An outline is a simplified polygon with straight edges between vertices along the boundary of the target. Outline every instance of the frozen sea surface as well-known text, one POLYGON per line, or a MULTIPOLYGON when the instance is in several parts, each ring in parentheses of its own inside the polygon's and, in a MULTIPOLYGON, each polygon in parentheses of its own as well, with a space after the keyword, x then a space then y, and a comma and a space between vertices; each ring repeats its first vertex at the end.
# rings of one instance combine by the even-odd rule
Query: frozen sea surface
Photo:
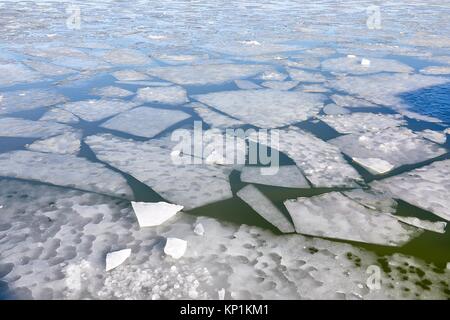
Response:
POLYGON ((35 0, 24 2, 0 0, 0 249, 0 299, 410 299, 449 299, 450 233, 449 229, 450 123, 450 1, 380 1, 381 26, 368 16, 369 0, 275 1, 186 1, 71 1, 35 0), (268 149, 273 156, 279 151, 280 168, 275 175, 263 175, 264 157, 259 154, 257 163, 251 163, 252 147, 264 150, 263 132, 269 137, 270 129, 278 129, 279 143, 268 149), (373 267, 380 269, 381 287, 374 290, 367 281, 373 267), (188 137, 202 147, 202 151, 179 144, 179 137, 188 137), (220 142, 232 140, 234 144, 222 151, 220 142))

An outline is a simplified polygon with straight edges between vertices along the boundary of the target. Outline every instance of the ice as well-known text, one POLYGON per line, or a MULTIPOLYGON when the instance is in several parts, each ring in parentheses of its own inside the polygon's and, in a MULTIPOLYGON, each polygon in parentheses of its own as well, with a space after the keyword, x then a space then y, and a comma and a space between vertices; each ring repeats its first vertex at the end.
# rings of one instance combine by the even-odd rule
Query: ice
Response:
POLYGON ((292 79, 296 81, 305 82, 323 82, 327 79, 324 76, 319 73, 310 72, 298 69, 290 68, 289 67, 288 72, 291 78, 292 79))
POLYGON ((251 166, 247 166, 242 169, 240 177, 241 181, 249 183, 253 183, 280 187, 291 188, 310 188, 309 184, 297 166, 293 165, 288 165, 284 166, 280 166, 276 174, 272 175, 264 175, 261 171, 261 167, 251 166))
POLYGON ((262 86, 272 89, 279 90, 289 90, 297 86, 299 82, 297 81, 264 81, 262 84, 262 86))
POLYGON ((378 192, 374 190, 362 189, 356 189, 348 191, 342 192, 343 195, 370 209, 378 211, 384 213, 388 213, 392 214, 396 212, 397 208, 397 202, 388 195, 382 192, 378 192))
POLYGON ((290 233, 294 232, 294 228, 290 220, 262 193, 253 185, 248 185, 238 191, 236 195, 250 206, 254 210, 266 220, 277 228, 284 233, 290 233))
POLYGON ((203 64, 203 65, 160 67, 148 69, 148 74, 180 85, 196 85, 217 84, 250 77, 255 75, 267 69, 267 66, 257 65, 215 64, 203 64))
POLYGON ((19 83, 35 82, 36 81, 41 80, 40 74, 27 68, 20 64, 15 64, 11 63, 3 64, 0 63, 0 87, 5 86, 10 86, 19 83))
POLYGON ((142 88, 137 91, 137 95, 136 100, 142 102, 158 103, 167 104, 182 104, 188 102, 186 90, 179 86, 171 86, 169 87, 150 87, 142 88))
POLYGON ((414 119, 427 122, 436 123, 440 123, 443 121, 437 118, 421 114, 414 112, 401 108, 400 108, 396 111, 400 114, 411 119, 414 119))
POLYGON ((44 121, 34 121, 16 118, 8 118, 0 118, 0 137, 14 137, 37 138, 44 138, 65 133, 72 130, 72 128, 63 124, 55 123, 44 121))
POLYGON ((191 106, 195 112, 199 115, 202 120, 208 124, 213 128, 227 129, 228 128, 238 127, 244 125, 244 122, 230 117, 226 115, 217 112, 206 106, 202 104, 197 102, 193 102, 188 106, 191 106))
POLYGON ((187 246, 187 242, 184 240, 176 238, 167 238, 165 247, 164 248, 164 253, 170 256, 175 259, 177 259, 181 258, 184 254, 186 250, 187 246))
POLYGON ((346 96, 334 94, 330 98, 339 106, 349 108, 357 108, 366 107, 373 108, 378 106, 374 104, 364 100, 355 98, 351 96, 346 95, 346 96))
MULTIPOLYGON (((172 149, 160 145, 159 140, 153 140, 146 142, 139 142, 117 138, 109 135, 88 136, 85 141, 94 152, 99 159, 131 175, 152 188, 170 202, 182 205, 188 210, 211 203, 231 198, 232 194, 228 179, 230 171, 228 167, 200 164, 186 164, 174 163, 171 155, 172 149)), ((189 160, 193 160, 193 156, 189 160)))
POLYGON ((450 160, 443 161, 437 161, 429 165, 391 177, 381 180, 372 182, 371 185, 374 189, 388 192, 394 197, 405 201, 422 209, 427 210, 450 222, 450 193, 449 195, 450 185, 448 177, 450 172, 450 160))
MULTIPOLYGON (((308 180, 316 187, 352 187, 357 186, 356 181, 361 181, 362 179, 354 168, 346 162, 338 148, 312 135, 294 127, 290 127, 285 130, 279 130, 279 150, 289 156, 297 165, 308 180)), ((256 136, 250 136, 251 140, 256 141, 256 136)), ((263 136, 263 141, 266 140, 263 136)))
POLYGON ((70 112, 67 111, 59 107, 55 108, 53 108, 46 112, 40 119, 42 121, 53 121, 61 123, 70 124, 78 123, 79 122, 79 118, 70 112))
POLYGON ((323 108, 323 112, 328 115, 338 115, 347 114, 351 112, 349 110, 339 106, 335 104, 328 104, 323 108))
POLYGON ((165 64, 172 65, 188 64, 196 62, 198 62, 202 59, 208 59, 208 56, 206 55, 201 56, 197 55, 179 54, 159 54, 152 56, 152 57, 165 63, 165 64))
POLYGON ((108 87, 98 88, 91 91, 92 95, 97 95, 102 97, 111 98, 117 98, 126 97, 130 96, 134 94, 134 92, 117 87, 111 86, 106 86, 108 87))
POLYGON ((14 151, 0 154, 0 176, 39 181, 56 185, 70 187, 107 194, 120 196, 128 198, 132 196, 132 192, 123 176, 107 168, 101 164, 91 162, 83 158, 71 155, 46 153, 27 151, 14 151))
POLYGON ((144 137, 151 138, 177 123, 190 118, 190 115, 184 112, 176 110, 160 109, 148 107, 140 107, 124 112, 114 117, 101 125, 102 127, 144 137))
POLYGON ((25 64, 36 71, 45 76, 52 77, 57 76, 61 76, 69 74, 76 73, 77 71, 72 69, 40 61, 34 60, 32 61, 26 61, 25 64))
POLYGON ((371 65, 371 61, 369 59, 363 58, 361 61, 361 65, 367 67, 369 67, 371 65))
POLYGON ((128 259, 131 254, 131 249, 125 249, 121 250, 107 253, 106 258, 106 267, 105 269, 107 272, 111 270, 116 268, 122 264, 128 259))
POLYGON ((430 66, 420 70, 421 73, 429 75, 449 75, 450 73, 450 67, 448 66, 430 66))
POLYGON ((422 220, 416 217, 395 216, 398 220, 410 225, 426 230, 438 233, 445 233, 445 230, 447 223, 440 221, 435 222, 424 220, 422 220))
POLYGON ((45 107, 65 102, 66 100, 64 96, 51 90, 39 89, 31 89, 29 90, 24 90, 12 91, 0 93, 0 114, 6 114, 16 112, 25 111, 41 107, 45 107))
POLYGON ((289 45, 283 44, 279 44, 267 42, 262 42, 255 40, 244 40, 242 41, 232 41, 224 43, 215 49, 220 52, 230 55, 240 56, 244 56, 244 57, 256 55, 277 53, 282 52, 291 51, 297 49, 296 47, 289 45))
POLYGON ((137 103, 118 100, 95 100, 87 100, 67 103, 62 106, 64 109, 87 121, 98 121, 103 119, 131 109, 137 106, 137 103))
MULTIPOLYGON (((329 140, 328 142, 338 147, 344 153, 350 157, 360 159, 366 159, 373 158, 383 160, 382 164, 376 164, 383 168, 387 166, 387 162, 395 168, 405 165, 419 163, 439 156, 448 152, 446 150, 433 143, 423 139, 409 129, 402 127, 385 128, 381 131, 370 131, 363 133, 354 133, 329 140)), ((377 163, 373 160, 365 160, 366 165, 377 163)), ((369 166, 372 170, 376 171, 375 167, 369 166)))
POLYGON ((195 234, 200 235, 198 236, 202 236, 206 233, 205 232, 203 225, 201 223, 197 223, 199 224, 196 224, 194 230, 193 230, 195 234))
POLYGON ((76 154, 79 152, 81 145, 81 134, 77 132, 70 132, 55 136, 42 140, 38 140, 27 146, 27 150, 50 153, 65 154, 76 154))
POLYGON ((339 73, 357 74, 358 75, 385 72, 410 73, 414 71, 414 69, 402 63, 395 60, 374 58, 370 59, 365 58, 359 59, 343 57, 339 58, 329 59, 322 62, 322 69, 328 71, 339 73))
POLYGON ((110 51, 103 56, 103 59, 108 62, 117 65, 147 65, 152 63, 152 60, 146 55, 139 51, 131 49, 117 49, 110 51))
POLYGON ((131 202, 134 211, 138 220, 140 228, 147 227, 157 226, 162 224, 174 216, 183 209, 183 206, 176 205, 165 202, 158 202, 154 203, 144 202, 131 202))
POLYGON ((406 120, 404 120, 402 116, 397 114, 392 115, 390 114, 379 114, 359 112, 345 115, 333 115, 321 116, 320 120, 324 122, 338 132, 344 134, 348 133, 367 132, 374 132, 383 130, 389 128, 402 126, 407 124, 406 120))
POLYGON ((447 138, 445 133, 431 130, 429 129, 425 129, 425 130, 417 132, 418 135, 433 142, 440 144, 444 144, 446 142, 447 138))
POLYGON ((332 192, 321 195, 305 198, 300 197, 295 200, 286 200, 284 203, 294 222, 296 232, 308 235, 369 243, 392 246, 400 246, 406 243, 420 233, 414 228, 403 225, 395 218, 388 214, 369 209, 348 198, 342 194, 337 192, 332 192))
POLYGON ((226 292, 224 288, 223 288, 219 290, 218 293, 218 299, 220 300, 224 300, 225 298, 225 294, 226 292))
POLYGON ((122 81, 135 81, 148 80, 151 78, 145 74, 144 73, 133 70, 121 70, 119 71, 113 72, 112 74, 117 80, 122 81))
POLYGON ((235 80, 234 82, 239 89, 248 90, 254 89, 258 89, 262 88, 262 87, 251 81, 247 80, 235 80))
POLYGON ((260 76, 259 74, 258 79, 266 81, 281 81, 285 80, 288 76, 287 74, 281 73, 277 71, 271 70, 267 70, 269 71, 264 71, 260 76))
POLYGON ((440 85, 447 83, 448 79, 441 77, 427 76, 415 74, 400 73, 396 74, 380 74, 365 76, 349 76, 330 81, 330 85, 337 90, 344 91, 377 104, 394 107, 402 104, 402 98, 398 97, 403 93, 412 92, 423 88, 440 85))
POLYGON ((323 105, 323 96, 317 94, 288 91, 290 92, 268 89, 262 89, 258 90, 224 91, 199 95, 195 95, 194 98, 205 104, 215 108, 233 117, 253 125, 264 128, 274 128, 306 120, 319 112, 323 105))

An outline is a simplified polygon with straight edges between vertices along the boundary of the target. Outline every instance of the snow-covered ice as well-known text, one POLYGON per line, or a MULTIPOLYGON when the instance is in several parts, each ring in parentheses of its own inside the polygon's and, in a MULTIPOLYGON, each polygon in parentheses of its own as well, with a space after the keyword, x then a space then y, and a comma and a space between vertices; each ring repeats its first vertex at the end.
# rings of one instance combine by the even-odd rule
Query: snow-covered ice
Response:
POLYGON ((183 209, 183 206, 172 204, 165 202, 158 202, 154 203, 150 202, 135 202, 131 202, 134 211, 138 220, 140 227, 150 227, 159 225, 165 222, 174 216, 183 209))
POLYGON ((24 83, 33 82, 37 81, 41 79, 41 77, 39 73, 28 68, 27 68, 21 64, 11 63, 4 64, 0 63, 0 87, 9 86, 19 83, 24 83))
POLYGON ((264 81, 261 85, 267 88, 278 90, 289 90, 297 86, 299 82, 297 81, 264 81))

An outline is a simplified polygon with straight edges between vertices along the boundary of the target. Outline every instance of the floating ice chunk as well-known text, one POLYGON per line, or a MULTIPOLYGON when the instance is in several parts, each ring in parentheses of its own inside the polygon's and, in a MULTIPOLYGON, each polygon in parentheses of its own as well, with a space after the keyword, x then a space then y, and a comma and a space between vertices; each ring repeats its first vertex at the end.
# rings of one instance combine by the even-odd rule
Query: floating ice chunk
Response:
POLYGON ((63 124, 55 123, 44 121, 34 121, 16 118, 0 118, 0 137, 14 137, 37 138, 43 138, 65 133, 72 130, 72 128, 63 124))
MULTIPOLYGON (((355 182, 362 179, 354 168, 346 162, 338 148, 312 135, 294 127, 290 127, 286 130, 279 130, 279 150, 289 156, 298 166, 309 181, 316 187, 347 187, 358 186, 355 182)), ((254 141, 258 141, 255 135, 251 135, 250 139, 254 141)), ((261 137, 260 134, 259 141, 267 141, 267 137, 261 137)))
POLYGON ((263 89, 259 90, 246 90, 217 92, 193 96, 199 101, 245 122, 259 127, 270 128, 282 126, 306 120, 309 117, 317 114, 323 105, 323 96, 317 94, 289 91, 290 92, 268 89, 263 89))
POLYGON ((108 271, 114 269, 122 264, 128 259, 131 254, 131 249, 125 249, 121 250, 107 253, 106 258, 106 266, 105 270, 108 271))
POLYGON ((137 98, 136 96, 137 101, 142 101, 147 102, 169 104, 182 104, 188 102, 187 93, 186 95, 186 90, 179 86, 172 86, 168 87, 150 87, 142 88, 137 91, 137 98))
POLYGON ((290 233, 294 232, 294 228, 292 224, 286 216, 262 193, 253 185, 248 185, 238 191, 236 195, 245 202, 251 207, 260 215, 266 220, 277 228, 284 233, 290 233))
POLYGON ((349 110, 339 106, 335 104, 328 104, 323 108, 323 112, 328 115, 338 115, 347 114, 351 112, 349 110))
POLYGON ((390 215, 371 210, 337 192, 331 192, 323 195, 315 196, 308 198, 299 198, 295 200, 288 200, 283 203, 285 205, 294 222, 296 231, 303 234, 369 243, 392 246, 400 246, 404 244, 420 233, 415 228, 411 228, 400 223, 397 219, 390 215))
POLYGON ((184 254, 187 248, 187 241, 181 239, 175 238, 167 238, 166 244, 164 248, 164 252, 165 254, 170 256, 175 259, 177 259, 181 258, 184 254))
POLYGON ((73 102, 66 103, 62 107, 66 110, 76 115, 84 120, 89 121, 98 121, 103 119, 131 109, 138 105, 137 103, 117 100, 105 100, 89 100, 73 102))
POLYGON ((79 152, 81 145, 81 134, 76 132, 70 132, 48 138, 44 140, 39 140, 34 142, 27 147, 29 150, 41 152, 63 154, 76 154, 79 152))
POLYGON ((29 67, 35 70, 41 74, 45 76, 50 76, 48 77, 67 75, 67 74, 76 73, 77 71, 67 67, 59 66, 52 64, 40 61, 28 61, 24 63, 29 67))
POLYGON ((331 99, 339 106, 349 108, 358 108, 367 107, 374 108, 379 106, 364 100, 355 98, 351 96, 346 95, 348 96, 336 95, 336 94, 331 96, 331 99))
POLYGON ((191 116, 184 112, 176 110, 159 109, 148 107, 140 107, 124 112, 118 115, 101 125, 102 127, 144 137, 151 138, 179 122, 187 119, 191 116))
POLYGON ((273 175, 266 175, 262 174, 261 169, 262 167, 251 166, 247 166, 242 169, 240 177, 241 181, 249 183, 254 183, 258 184, 274 186, 290 188, 308 188, 310 187, 307 181, 297 166, 293 165, 279 166, 277 173, 273 175))
MULTIPOLYGON (((117 138, 109 135, 88 136, 85 141, 94 152, 99 159, 131 175, 140 181, 146 184, 162 195, 168 201, 182 205, 188 210, 211 203, 231 198, 232 194, 228 179, 231 169, 225 166, 219 166, 200 164, 192 157, 183 156, 187 161, 183 163, 174 162, 171 155, 174 150, 165 142, 161 144, 161 139, 155 139, 145 142, 139 142, 117 138)), ((171 142, 175 145, 178 142, 171 142)))
POLYGON ((71 124, 77 123, 79 122, 79 118, 70 112, 67 111, 61 108, 57 107, 58 108, 53 108, 51 109, 43 115, 40 119, 42 121, 53 121, 62 123, 71 124))
MULTIPOLYGON (((446 153, 446 150, 433 143, 423 139, 409 129, 402 127, 385 128, 378 132, 370 131, 363 133, 354 133, 329 140, 328 142, 338 147, 344 153, 353 158, 366 159, 372 158, 384 160, 392 165, 396 168, 408 164, 413 164, 421 162, 437 157, 446 153)), ((365 165, 376 164, 378 167, 377 161, 369 161, 365 160, 365 165)), ((385 167, 382 163, 381 167, 385 167)))
POLYGON ((121 97, 127 97, 134 94, 133 92, 119 87, 109 86, 105 87, 92 90, 91 93, 94 95, 98 95, 98 96, 114 98, 116 97, 120 98, 121 97))
POLYGON ((224 288, 222 288, 222 289, 218 291, 218 299, 220 300, 224 300, 225 298, 225 293, 226 293, 224 288))
POLYGON ((135 81, 148 80, 151 78, 150 77, 143 73, 133 70, 121 70, 119 71, 113 72, 112 74, 117 80, 122 81, 135 81))
POLYGON ((371 173, 376 175, 380 174, 384 174, 392 170, 395 166, 388 162, 388 161, 376 158, 364 158, 354 157, 351 159, 357 163, 368 170, 371 173))
POLYGON ((441 132, 435 131, 429 129, 425 129, 425 130, 417 132, 416 133, 420 136, 424 138, 439 144, 443 144, 445 143, 447 139, 446 134, 441 132))
POLYGON ((289 67, 288 72, 291 78, 296 81, 305 82, 323 82, 327 79, 324 76, 319 73, 310 72, 298 69, 290 68, 289 67))
POLYGON ((284 80, 289 76, 285 74, 277 71, 269 70, 268 71, 264 71, 261 75, 258 76, 258 80, 259 79, 266 81, 282 81, 284 80))
POLYGON ((367 74, 385 72, 412 73, 414 69, 405 64, 394 60, 374 58, 370 60, 366 58, 358 59, 344 57, 342 58, 335 58, 326 60, 322 62, 322 69, 328 71, 341 73, 358 74, 367 74))
POLYGON ((183 209, 183 206, 176 205, 165 202, 158 202, 154 203, 146 202, 132 202, 131 203, 141 228, 146 227, 157 226, 162 224, 174 216, 183 209))
POLYGON ((397 114, 392 115, 390 114, 379 114, 358 112, 346 115, 335 115, 321 116, 320 119, 338 132, 343 134, 350 133, 374 131, 380 131, 389 128, 401 126, 407 124, 406 120, 404 120, 402 116, 397 114))
POLYGON ((201 223, 197 223, 199 224, 196 224, 194 229, 194 233, 200 236, 203 236, 205 232, 203 225, 201 223))
POLYGON ((24 90, 4 92, 0 94, 0 114, 4 114, 23 111, 29 110, 41 107, 45 107, 61 103, 66 101, 64 96, 51 90, 37 89, 31 89, 29 90, 24 90))
POLYGON ((10 86, 19 83, 35 82, 41 79, 41 77, 38 73, 27 68, 20 64, 6 63, 8 64, 0 64, 0 86, 10 86))
POLYGON ((289 90, 293 88, 298 85, 299 82, 297 81, 266 81, 262 83, 262 86, 273 89, 278 90, 289 90))
POLYGON ((262 87, 253 82, 248 80, 235 80, 234 82, 239 89, 246 90, 255 89, 259 89, 262 87))
POLYGON ((450 222, 450 192, 450 183, 448 178, 450 173, 450 160, 437 161, 429 165, 402 174, 377 181, 371 183, 372 188, 382 191, 387 191, 392 197, 401 199, 418 207, 427 210, 450 222))
POLYGON ((214 128, 226 129, 229 128, 238 127, 244 125, 244 122, 230 117, 226 115, 219 113, 204 105, 195 101, 194 103, 189 104, 194 110, 202 119, 205 122, 214 128))
POLYGON ((267 69, 267 66, 257 65, 246 65, 224 64, 204 64, 202 65, 163 67, 152 68, 148 70, 148 74, 180 85, 194 85, 217 84, 239 79, 247 78, 255 75, 267 69))
POLYGON ((448 66, 430 66, 420 70, 421 73, 429 75, 446 75, 450 74, 450 67, 448 66))
POLYGON ((73 187, 85 190, 113 195, 131 197, 132 192, 124 178, 119 174, 106 168, 103 164, 94 163, 82 158, 71 155, 54 154, 28 151, 15 151, 1 154, 0 155, 0 176, 39 181, 61 186, 73 187))
POLYGON ((139 51, 130 49, 117 49, 107 52, 103 57, 104 60, 110 63, 118 65, 144 65, 152 63, 152 60, 146 55, 139 51))
POLYGON ((446 222, 438 221, 434 222, 426 220, 423 220, 416 217, 395 216, 398 220, 407 224, 426 230, 438 233, 445 233, 445 229, 447 224, 446 222))

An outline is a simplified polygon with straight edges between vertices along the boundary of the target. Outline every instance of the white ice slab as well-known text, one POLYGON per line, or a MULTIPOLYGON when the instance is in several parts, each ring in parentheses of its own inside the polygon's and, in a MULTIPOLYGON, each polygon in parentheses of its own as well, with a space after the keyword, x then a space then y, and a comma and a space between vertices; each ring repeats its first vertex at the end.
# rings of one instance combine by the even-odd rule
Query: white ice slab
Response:
POLYGON ((0 118, 0 137, 15 137, 38 138, 43 138, 61 134, 74 130, 69 126, 62 124, 44 121, 34 121, 16 118, 0 118))
POLYGON ((118 100, 87 100, 67 103, 63 105, 63 108, 68 111, 87 121, 98 121, 103 119, 131 109, 138 105, 137 103, 118 100))
POLYGON ((29 90, 25 90, 11 91, 0 93, 0 114, 4 114, 22 111, 25 111, 41 107, 45 107, 61 103, 66 101, 66 98, 61 94, 55 92, 51 90, 43 89, 31 89, 29 90))
POLYGON ((367 74, 383 72, 387 72, 410 73, 414 71, 414 69, 405 64, 402 63, 395 60, 374 58, 368 59, 367 58, 359 59, 344 57, 339 58, 329 59, 322 62, 322 69, 328 71, 339 73, 358 74, 367 74))
POLYGON ((289 91, 290 92, 268 89, 262 89, 260 90, 249 90, 227 91, 198 95, 193 97, 199 101, 245 122, 259 127, 270 128, 282 126, 298 122, 303 121, 319 112, 323 105, 323 96, 318 94, 289 91))
POLYGON ((309 198, 299 198, 295 200, 287 200, 284 203, 292 218, 297 232, 309 235, 347 240, 391 246, 400 246, 406 243, 421 232, 413 228, 402 224, 395 218, 390 215, 371 210, 337 192, 329 193, 309 198))
POLYGON ((146 202, 132 202, 131 203, 139 224, 140 228, 147 227, 157 226, 162 224, 174 216, 183 209, 183 206, 172 204, 165 202, 158 202, 154 203, 146 202))
POLYGON ((343 134, 350 133, 374 131, 380 131, 389 128, 401 126, 407 124, 406 120, 401 115, 395 114, 379 114, 358 112, 356 113, 341 115, 330 115, 318 117, 323 121, 338 132, 343 134))
POLYGON ((284 233, 291 233, 295 231, 293 226, 290 220, 262 193, 253 185, 248 185, 238 191, 236 195, 245 202, 251 207, 260 215, 266 220, 277 228, 284 233))
POLYGON ((179 122, 189 118, 191 116, 184 112, 177 110, 160 109, 148 107, 139 107, 134 109, 124 112, 114 117, 101 125, 102 127, 144 137, 151 138, 163 131, 179 122))
POLYGON ((142 102, 158 103, 167 104, 182 104, 188 102, 186 90, 179 86, 170 86, 168 87, 150 87, 142 88, 137 91, 137 95, 136 100, 142 102))
POLYGON ((107 253, 106 258, 106 266, 105 271, 109 271, 116 268, 122 264, 128 259, 131 254, 131 249, 125 249, 121 250, 107 253))
POLYGON ((187 248, 187 241, 181 239, 175 238, 167 238, 165 247, 164 248, 164 253, 169 256, 170 256, 175 259, 177 259, 181 258, 184 254, 187 248))
POLYGON ((261 167, 251 166, 247 166, 242 169, 240 177, 241 181, 249 183, 253 183, 280 187, 293 188, 308 188, 310 187, 307 181, 297 166, 293 165, 288 165, 286 166, 280 166, 277 173, 273 175, 265 175, 261 173, 261 167))
POLYGON ((450 175, 450 160, 437 161, 429 165, 385 179, 372 182, 371 186, 375 189, 388 192, 394 197, 405 201, 425 210, 427 210, 450 222, 450 181, 448 178, 450 175))
POLYGON ((77 132, 69 132, 42 140, 38 140, 27 146, 27 149, 34 151, 50 153, 65 154, 76 154, 79 152, 81 145, 81 133, 77 132))

